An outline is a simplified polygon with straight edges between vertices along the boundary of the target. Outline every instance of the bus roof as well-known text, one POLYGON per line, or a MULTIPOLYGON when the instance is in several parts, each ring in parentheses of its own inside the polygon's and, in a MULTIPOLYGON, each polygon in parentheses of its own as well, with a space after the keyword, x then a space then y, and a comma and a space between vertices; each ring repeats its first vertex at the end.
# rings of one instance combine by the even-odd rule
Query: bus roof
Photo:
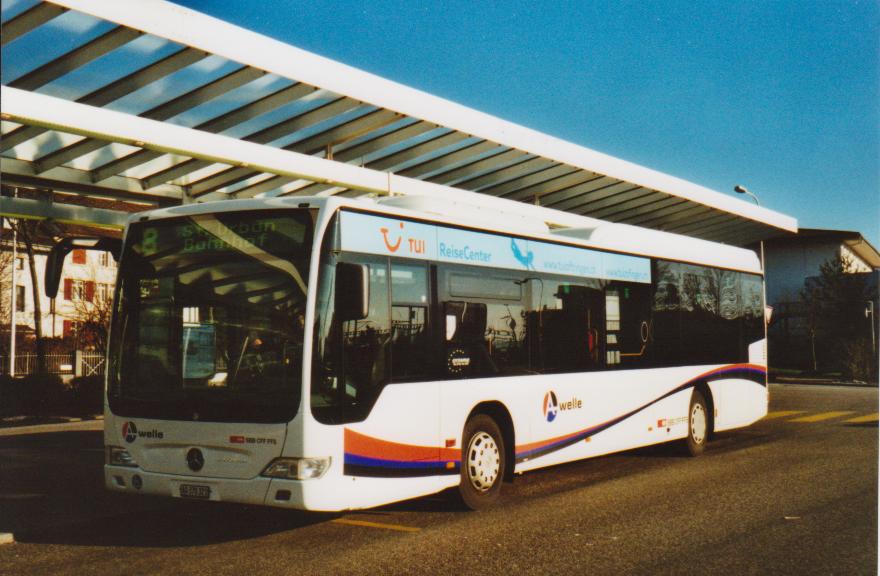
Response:
POLYGON ((199 203, 157 210, 144 214, 131 215, 131 221, 189 215, 243 210, 304 207, 325 208, 332 211, 345 208, 375 213, 377 215, 404 218, 495 233, 629 254, 651 257, 761 274, 760 260, 754 251, 680 235, 621 224, 610 223, 580 216, 581 223, 569 219, 571 226, 548 226, 545 221, 545 209, 514 202, 489 206, 459 201, 436 202, 430 197, 402 197, 387 198, 295 197, 199 203))

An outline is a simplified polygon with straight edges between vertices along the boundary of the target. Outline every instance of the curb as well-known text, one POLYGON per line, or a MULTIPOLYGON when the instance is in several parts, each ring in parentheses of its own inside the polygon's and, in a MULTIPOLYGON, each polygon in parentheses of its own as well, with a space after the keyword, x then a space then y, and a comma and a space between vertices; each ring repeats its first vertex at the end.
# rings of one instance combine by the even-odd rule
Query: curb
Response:
POLYGON ((46 433, 74 430, 88 430, 95 431, 103 429, 103 418, 100 419, 62 422, 58 423, 0 427, 0 437, 6 437, 22 435, 46 433))
POLYGON ((49 417, 48 420, 31 417, 17 416, 0 419, 0 430, 11 429, 26 427, 41 426, 73 423, 84 422, 103 421, 104 417, 102 413, 93 416, 77 417, 49 417))
POLYGON ((777 379, 769 380, 770 384, 780 385, 784 386, 791 385, 818 386, 857 388, 878 388, 878 383, 873 383, 846 381, 807 379, 777 379))

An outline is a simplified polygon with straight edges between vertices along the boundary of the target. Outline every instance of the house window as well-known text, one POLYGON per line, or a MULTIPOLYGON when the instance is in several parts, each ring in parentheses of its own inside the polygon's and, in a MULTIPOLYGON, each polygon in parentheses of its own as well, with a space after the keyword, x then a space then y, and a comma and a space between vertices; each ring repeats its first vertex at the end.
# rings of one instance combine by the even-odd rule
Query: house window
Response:
POLYGON ((16 312, 25 312, 25 287, 20 285, 16 286, 16 312))
POLYGON ((82 324, 80 321, 63 320, 63 329, 62 336, 65 338, 71 337, 75 337, 81 328, 82 324))
POLYGON ((87 281, 68 278, 64 280, 64 298, 69 301, 84 300, 90 302, 94 301, 95 293, 96 283, 92 281, 87 281))
POLYGON ((99 264, 103 267, 115 267, 115 261, 112 256, 109 252, 100 252, 99 255, 99 264))
POLYGON ((17 256, 16 258, 15 269, 18 270, 24 270, 24 263, 25 259, 21 256, 17 256))

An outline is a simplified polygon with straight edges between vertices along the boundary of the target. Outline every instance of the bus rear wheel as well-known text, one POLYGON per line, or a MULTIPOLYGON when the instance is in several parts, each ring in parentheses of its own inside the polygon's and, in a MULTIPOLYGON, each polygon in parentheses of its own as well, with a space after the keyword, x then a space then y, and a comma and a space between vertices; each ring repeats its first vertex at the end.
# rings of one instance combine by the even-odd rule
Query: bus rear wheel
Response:
POLYGON ((484 414, 477 414, 468 420, 463 435, 459 491, 463 504, 471 510, 485 509, 496 503, 499 497, 506 466, 503 437, 497 423, 490 417, 484 414))
POLYGON ((698 456, 704 452, 710 431, 709 414, 706 401, 701 391, 695 389, 692 394, 689 410, 688 425, 688 434, 685 443, 687 451, 691 456, 698 456))

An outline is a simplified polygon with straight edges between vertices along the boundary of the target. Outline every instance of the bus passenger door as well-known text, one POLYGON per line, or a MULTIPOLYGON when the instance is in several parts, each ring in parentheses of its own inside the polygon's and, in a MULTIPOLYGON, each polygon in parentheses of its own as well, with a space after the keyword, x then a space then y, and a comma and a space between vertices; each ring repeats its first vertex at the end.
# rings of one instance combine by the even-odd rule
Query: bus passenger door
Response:
MULTIPOLYGON (((330 329, 316 366, 325 392, 312 397, 312 412, 320 422, 344 425, 345 471, 351 476, 430 478, 440 468, 439 409, 438 385, 431 369, 430 306, 427 265, 423 262, 358 255, 345 255, 345 262, 363 268, 368 280, 366 289, 368 304, 366 314, 337 322, 338 328, 330 329)), ((413 495, 426 492, 426 480, 412 484, 413 495)), ((357 500, 358 507, 368 501, 357 500)))

